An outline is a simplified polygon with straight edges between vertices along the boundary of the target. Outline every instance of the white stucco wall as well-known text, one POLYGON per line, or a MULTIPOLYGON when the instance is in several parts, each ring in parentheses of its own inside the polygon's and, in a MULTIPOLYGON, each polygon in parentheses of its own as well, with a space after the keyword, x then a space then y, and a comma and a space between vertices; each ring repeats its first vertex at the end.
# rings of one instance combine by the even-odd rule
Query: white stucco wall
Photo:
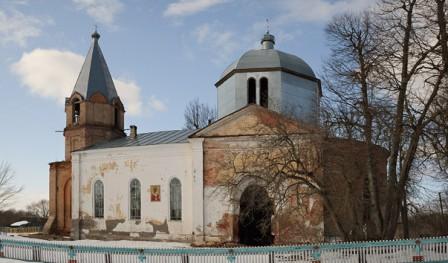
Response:
POLYGON ((234 75, 228 79, 221 85, 217 88, 217 102, 218 118, 220 118, 230 113, 235 109, 236 105, 235 106, 236 100, 235 102, 236 91, 235 86, 236 88, 235 82, 236 84, 236 76, 234 75))
POLYGON ((87 235, 95 231, 103 231, 122 234, 127 233, 133 237, 137 237, 143 233, 152 233, 151 237, 158 239, 190 239, 193 233, 201 235, 203 226, 202 191, 202 139, 194 139, 187 143, 115 148, 77 152, 73 154, 73 219, 81 219, 80 230, 81 234, 87 235), (182 221, 170 221, 169 206, 169 183, 172 178, 178 178, 182 185, 182 221), (129 185, 133 178, 139 179, 141 186, 141 220, 131 220, 129 209, 129 185), (104 218, 94 218, 93 193, 93 186, 97 179, 104 183, 104 218), (161 202, 150 202, 150 185, 160 185, 161 191, 161 202), (169 233, 163 230, 167 227, 169 233))
POLYGON ((265 76, 268 80, 269 100, 269 109, 279 112, 289 114, 293 113, 298 119, 309 122, 313 122, 318 119, 319 99, 319 83, 309 80, 287 73, 280 71, 268 71, 266 72, 258 72, 236 73, 224 82, 217 88, 218 96, 218 117, 221 118, 247 105, 248 97, 248 92, 247 88, 248 79, 253 78, 256 80, 257 100, 257 104, 259 104, 260 84, 260 79, 265 76))
POLYGON ((220 231, 220 227, 219 225, 223 220, 226 214, 229 215, 237 214, 235 210, 235 205, 230 202, 229 197, 223 190, 217 187, 207 186, 204 189, 204 209, 206 212, 204 215, 205 235, 207 238, 207 240, 214 241, 222 241, 221 238, 224 234, 220 231))
POLYGON ((267 72, 258 72, 236 73, 224 82, 217 88, 218 98, 218 118, 223 117, 247 105, 248 97, 248 92, 247 87, 248 79, 253 78, 256 80, 257 100, 257 104, 261 100, 259 99, 260 79, 264 77, 268 78, 269 105, 269 109, 278 110, 278 102, 281 97, 280 89, 281 83, 281 71, 269 71, 267 72))
POLYGON ((320 101, 319 100, 320 96, 319 91, 319 84, 313 81, 302 78, 287 73, 281 72, 281 80, 282 84, 281 91, 281 105, 283 111, 289 111, 293 110, 298 118, 305 121, 309 122, 313 122, 317 121, 320 101))

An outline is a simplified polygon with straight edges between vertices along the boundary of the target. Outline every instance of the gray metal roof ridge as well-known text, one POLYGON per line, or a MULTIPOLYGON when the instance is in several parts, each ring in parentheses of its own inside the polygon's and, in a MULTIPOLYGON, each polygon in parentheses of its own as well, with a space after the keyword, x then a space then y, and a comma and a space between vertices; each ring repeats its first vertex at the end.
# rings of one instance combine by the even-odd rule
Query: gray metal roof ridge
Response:
POLYGON ((82 150, 95 150, 112 148, 129 147, 133 147, 154 145, 167 144, 186 143, 190 135, 198 130, 191 130, 183 129, 181 130, 176 130, 158 131, 143 133, 138 134, 135 139, 128 136, 111 140, 106 142, 99 143, 91 146, 82 150))

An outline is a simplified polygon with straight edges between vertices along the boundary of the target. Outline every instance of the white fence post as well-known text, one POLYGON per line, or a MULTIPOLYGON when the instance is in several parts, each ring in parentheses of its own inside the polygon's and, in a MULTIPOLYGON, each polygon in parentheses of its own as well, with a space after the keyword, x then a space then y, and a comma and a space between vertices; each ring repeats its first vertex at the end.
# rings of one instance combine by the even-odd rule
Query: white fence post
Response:
POLYGON ((312 263, 320 263, 321 261, 320 262, 321 254, 320 247, 318 246, 314 246, 313 249, 312 255, 313 259, 312 263))
POLYGON ((139 262, 143 263, 146 259, 146 257, 144 253, 144 250, 143 249, 139 249, 139 254, 138 256, 139 262))
POLYGON ((4 257, 4 253, 3 249, 2 240, 0 240, 0 258, 4 257))
POLYGON ((76 254, 73 246, 69 246, 68 256, 69 260, 68 258, 68 263, 75 263, 77 262, 76 258, 76 254))
POLYGON ((236 259, 236 256, 234 254, 234 250, 232 249, 230 249, 228 250, 229 254, 227 257, 227 261, 230 263, 234 263, 236 259))
POLYGON ((413 257, 413 262, 422 262, 424 261, 424 257, 425 256, 421 255, 421 242, 420 240, 416 240, 415 243, 415 255, 413 257))

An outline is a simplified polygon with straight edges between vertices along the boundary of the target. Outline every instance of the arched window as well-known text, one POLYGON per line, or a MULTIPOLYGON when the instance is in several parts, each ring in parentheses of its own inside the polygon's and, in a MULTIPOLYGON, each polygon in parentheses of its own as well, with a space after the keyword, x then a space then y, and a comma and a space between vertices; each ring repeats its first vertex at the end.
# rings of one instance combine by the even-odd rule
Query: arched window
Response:
POLYGON ((80 115, 80 101, 77 99, 72 102, 73 107, 72 110, 72 121, 73 125, 77 125, 79 123, 80 115))
POLYGON ((141 217, 141 190, 140 183, 137 179, 133 179, 130 184, 130 219, 140 219, 141 217))
POLYGON ((173 220, 181 220, 182 216, 182 201, 181 184, 180 180, 176 178, 173 178, 170 182, 170 219, 173 220))
POLYGON ((97 218, 103 218, 104 216, 104 188, 103 183, 99 180, 95 182, 94 187, 94 216, 97 218))
POLYGON ((255 104, 256 102, 256 82, 254 78, 250 78, 249 80, 248 78, 248 104, 255 104))
POLYGON ((268 97, 269 99, 268 92, 268 79, 264 77, 260 79, 260 104, 263 108, 264 107, 268 108, 268 97))

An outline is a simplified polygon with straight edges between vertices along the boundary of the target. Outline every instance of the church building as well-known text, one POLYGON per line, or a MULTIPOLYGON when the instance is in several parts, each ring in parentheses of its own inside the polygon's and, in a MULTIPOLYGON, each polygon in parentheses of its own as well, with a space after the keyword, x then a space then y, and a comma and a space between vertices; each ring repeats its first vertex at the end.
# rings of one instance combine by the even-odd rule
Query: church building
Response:
MULTIPOLYGON (((354 224, 361 215, 349 215, 345 183, 338 183, 342 176, 352 176, 355 185, 363 185, 362 176, 365 172, 359 163, 363 163, 362 144, 334 138, 327 139, 313 129, 305 128, 319 126, 320 98, 322 94, 320 82, 309 65, 297 56, 275 49, 275 37, 268 32, 262 38, 260 48, 248 51, 223 71, 216 84, 218 119, 203 129, 195 130, 177 130, 140 133, 133 124, 127 136, 124 131, 125 106, 121 102, 98 42, 101 35, 94 31, 91 45, 71 95, 65 102, 66 122, 65 135, 65 161, 50 163, 50 217, 44 229, 48 232, 69 233, 76 239, 124 239, 235 242, 244 241, 249 232, 241 225, 243 210, 253 210, 244 199, 248 197, 259 198, 263 192, 254 181, 244 182, 236 192, 230 193, 222 190, 221 179, 232 175, 231 169, 222 165, 222 160, 227 158, 233 150, 245 151, 253 146, 261 136, 269 136, 269 128, 279 123, 286 122, 293 116, 299 136, 322 138, 321 151, 324 162, 318 170, 321 177, 336 185, 333 193, 337 212, 347 217, 346 224, 354 224)), ((289 218, 277 217, 274 212, 264 217, 269 226, 268 232, 272 235, 272 242, 279 243, 321 241, 339 236, 334 223, 324 207, 324 203, 318 195, 311 195, 301 202, 304 213, 297 215, 291 213, 289 218)), ((387 153, 378 147, 377 167, 380 174, 385 174, 387 153)), ((358 195, 362 200, 362 190, 356 190, 358 195)))

